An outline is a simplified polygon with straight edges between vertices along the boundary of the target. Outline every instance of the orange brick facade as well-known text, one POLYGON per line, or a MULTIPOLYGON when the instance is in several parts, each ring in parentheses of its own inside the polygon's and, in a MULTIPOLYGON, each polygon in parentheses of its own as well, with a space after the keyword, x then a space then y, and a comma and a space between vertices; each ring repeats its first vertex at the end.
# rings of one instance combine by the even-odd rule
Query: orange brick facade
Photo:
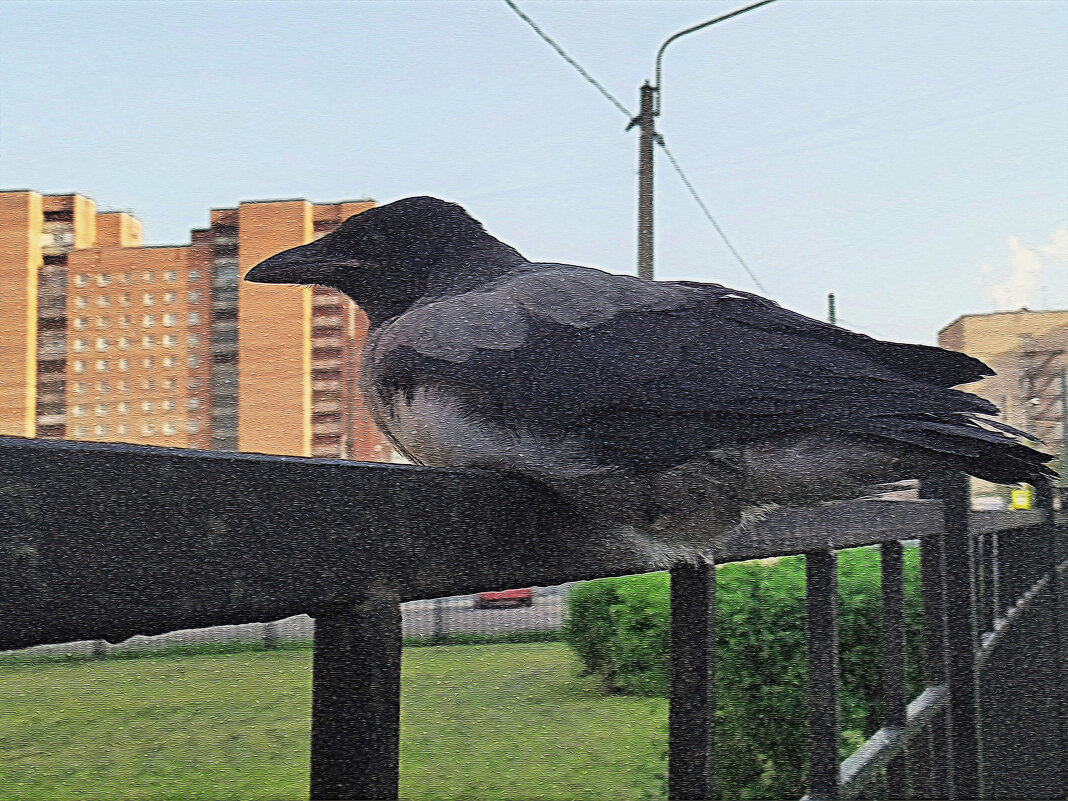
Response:
POLYGON ((207 336, 209 261, 203 245, 180 247, 141 248, 101 247, 71 252, 68 262, 66 304, 68 354, 66 392, 67 438, 205 448, 210 446, 210 403, 204 403, 210 343, 207 336))
POLYGON ((357 394, 358 357, 367 329, 366 317, 350 300, 332 290, 248 285, 238 279, 259 260, 333 230, 341 221, 374 205, 370 200, 319 205, 302 200, 241 203, 237 208, 212 210, 208 228, 194 230, 188 246, 142 247, 140 222, 124 212, 97 212, 93 201, 78 195, 43 195, 28 191, 0 192, 0 286, 6 303, 0 322, 0 434, 367 460, 389 460, 393 451, 368 416, 357 394))
POLYGON ((41 195, 30 192, 0 193, 0 296, 3 300, 4 310, 0 317, 0 434, 30 437, 36 436, 35 411, 36 382, 37 294, 38 275, 42 262, 41 236, 32 233, 43 229, 43 208, 41 195))

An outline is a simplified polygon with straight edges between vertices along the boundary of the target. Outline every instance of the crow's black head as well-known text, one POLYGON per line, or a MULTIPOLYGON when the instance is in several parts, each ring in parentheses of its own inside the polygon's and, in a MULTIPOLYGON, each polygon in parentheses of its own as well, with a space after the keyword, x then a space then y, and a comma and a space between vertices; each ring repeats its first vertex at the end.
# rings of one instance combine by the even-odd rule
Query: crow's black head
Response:
POLYGON ((338 289, 353 298, 369 315, 373 322, 379 322, 403 311, 427 292, 428 285, 439 264, 463 262, 466 255, 501 244, 460 206, 430 197, 421 196, 402 199, 352 216, 334 231, 318 240, 280 253, 256 265, 245 276, 245 280, 256 283, 319 285, 338 289))

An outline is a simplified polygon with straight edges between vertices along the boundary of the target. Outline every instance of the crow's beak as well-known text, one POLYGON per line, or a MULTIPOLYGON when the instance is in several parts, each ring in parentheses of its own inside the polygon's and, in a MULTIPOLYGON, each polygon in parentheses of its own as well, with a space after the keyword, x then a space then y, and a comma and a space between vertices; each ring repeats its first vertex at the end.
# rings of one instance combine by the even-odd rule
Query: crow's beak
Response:
POLYGON ((317 241, 308 244, 289 249, 260 262, 245 274, 244 280, 253 283, 278 284, 317 284, 330 273, 330 263, 317 241))

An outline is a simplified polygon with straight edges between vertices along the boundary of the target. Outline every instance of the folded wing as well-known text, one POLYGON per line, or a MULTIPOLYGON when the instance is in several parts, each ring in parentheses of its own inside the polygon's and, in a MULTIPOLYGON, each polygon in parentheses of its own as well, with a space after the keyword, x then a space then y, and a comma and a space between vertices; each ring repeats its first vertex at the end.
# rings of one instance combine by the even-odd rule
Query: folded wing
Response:
POLYGON ((753 442, 788 441, 822 432, 932 448, 932 454, 965 451, 968 458, 998 461, 995 480, 1033 471, 1046 457, 980 425, 973 416, 997 413, 992 403, 950 388, 992 374, 982 362, 962 354, 925 346, 883 342, 804 317, 763 298, 716 285, 676 282, 645 283, 637 279, 569 265, 532 265, 473 292, 431 300, 413 308, 376 334, 363 369, 384 397, 433 385, 471 411, 505 428, 546 436, 580 436, 604 461, 649 470, 679 463, 709 450, 753 442))

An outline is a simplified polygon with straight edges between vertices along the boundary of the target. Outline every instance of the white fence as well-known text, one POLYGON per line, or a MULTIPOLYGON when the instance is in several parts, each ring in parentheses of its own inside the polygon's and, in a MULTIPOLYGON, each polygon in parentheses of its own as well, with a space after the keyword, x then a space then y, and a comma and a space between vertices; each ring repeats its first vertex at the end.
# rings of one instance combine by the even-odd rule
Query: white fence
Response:
MULTIPOLYGON (((408 638, 428 638, 472 634, 496 635, 524 631, 556 631, 563 625, 568 584, 555 587, 534 588, 531 606, 477 608, 474 595, 467 595, 402 603, 403 637, 408 638)), ((30 656, 104 656, 207 644, 243 643, 269 645, 286 642, 311 642, 314 632, 314 620, 305 614, 277 621, 174 631, 152 637, 136 636, 115 645, 99 641, 82 641, 32 647, 16 652, 0 652, 5 655, 16 654, 30 656)))

